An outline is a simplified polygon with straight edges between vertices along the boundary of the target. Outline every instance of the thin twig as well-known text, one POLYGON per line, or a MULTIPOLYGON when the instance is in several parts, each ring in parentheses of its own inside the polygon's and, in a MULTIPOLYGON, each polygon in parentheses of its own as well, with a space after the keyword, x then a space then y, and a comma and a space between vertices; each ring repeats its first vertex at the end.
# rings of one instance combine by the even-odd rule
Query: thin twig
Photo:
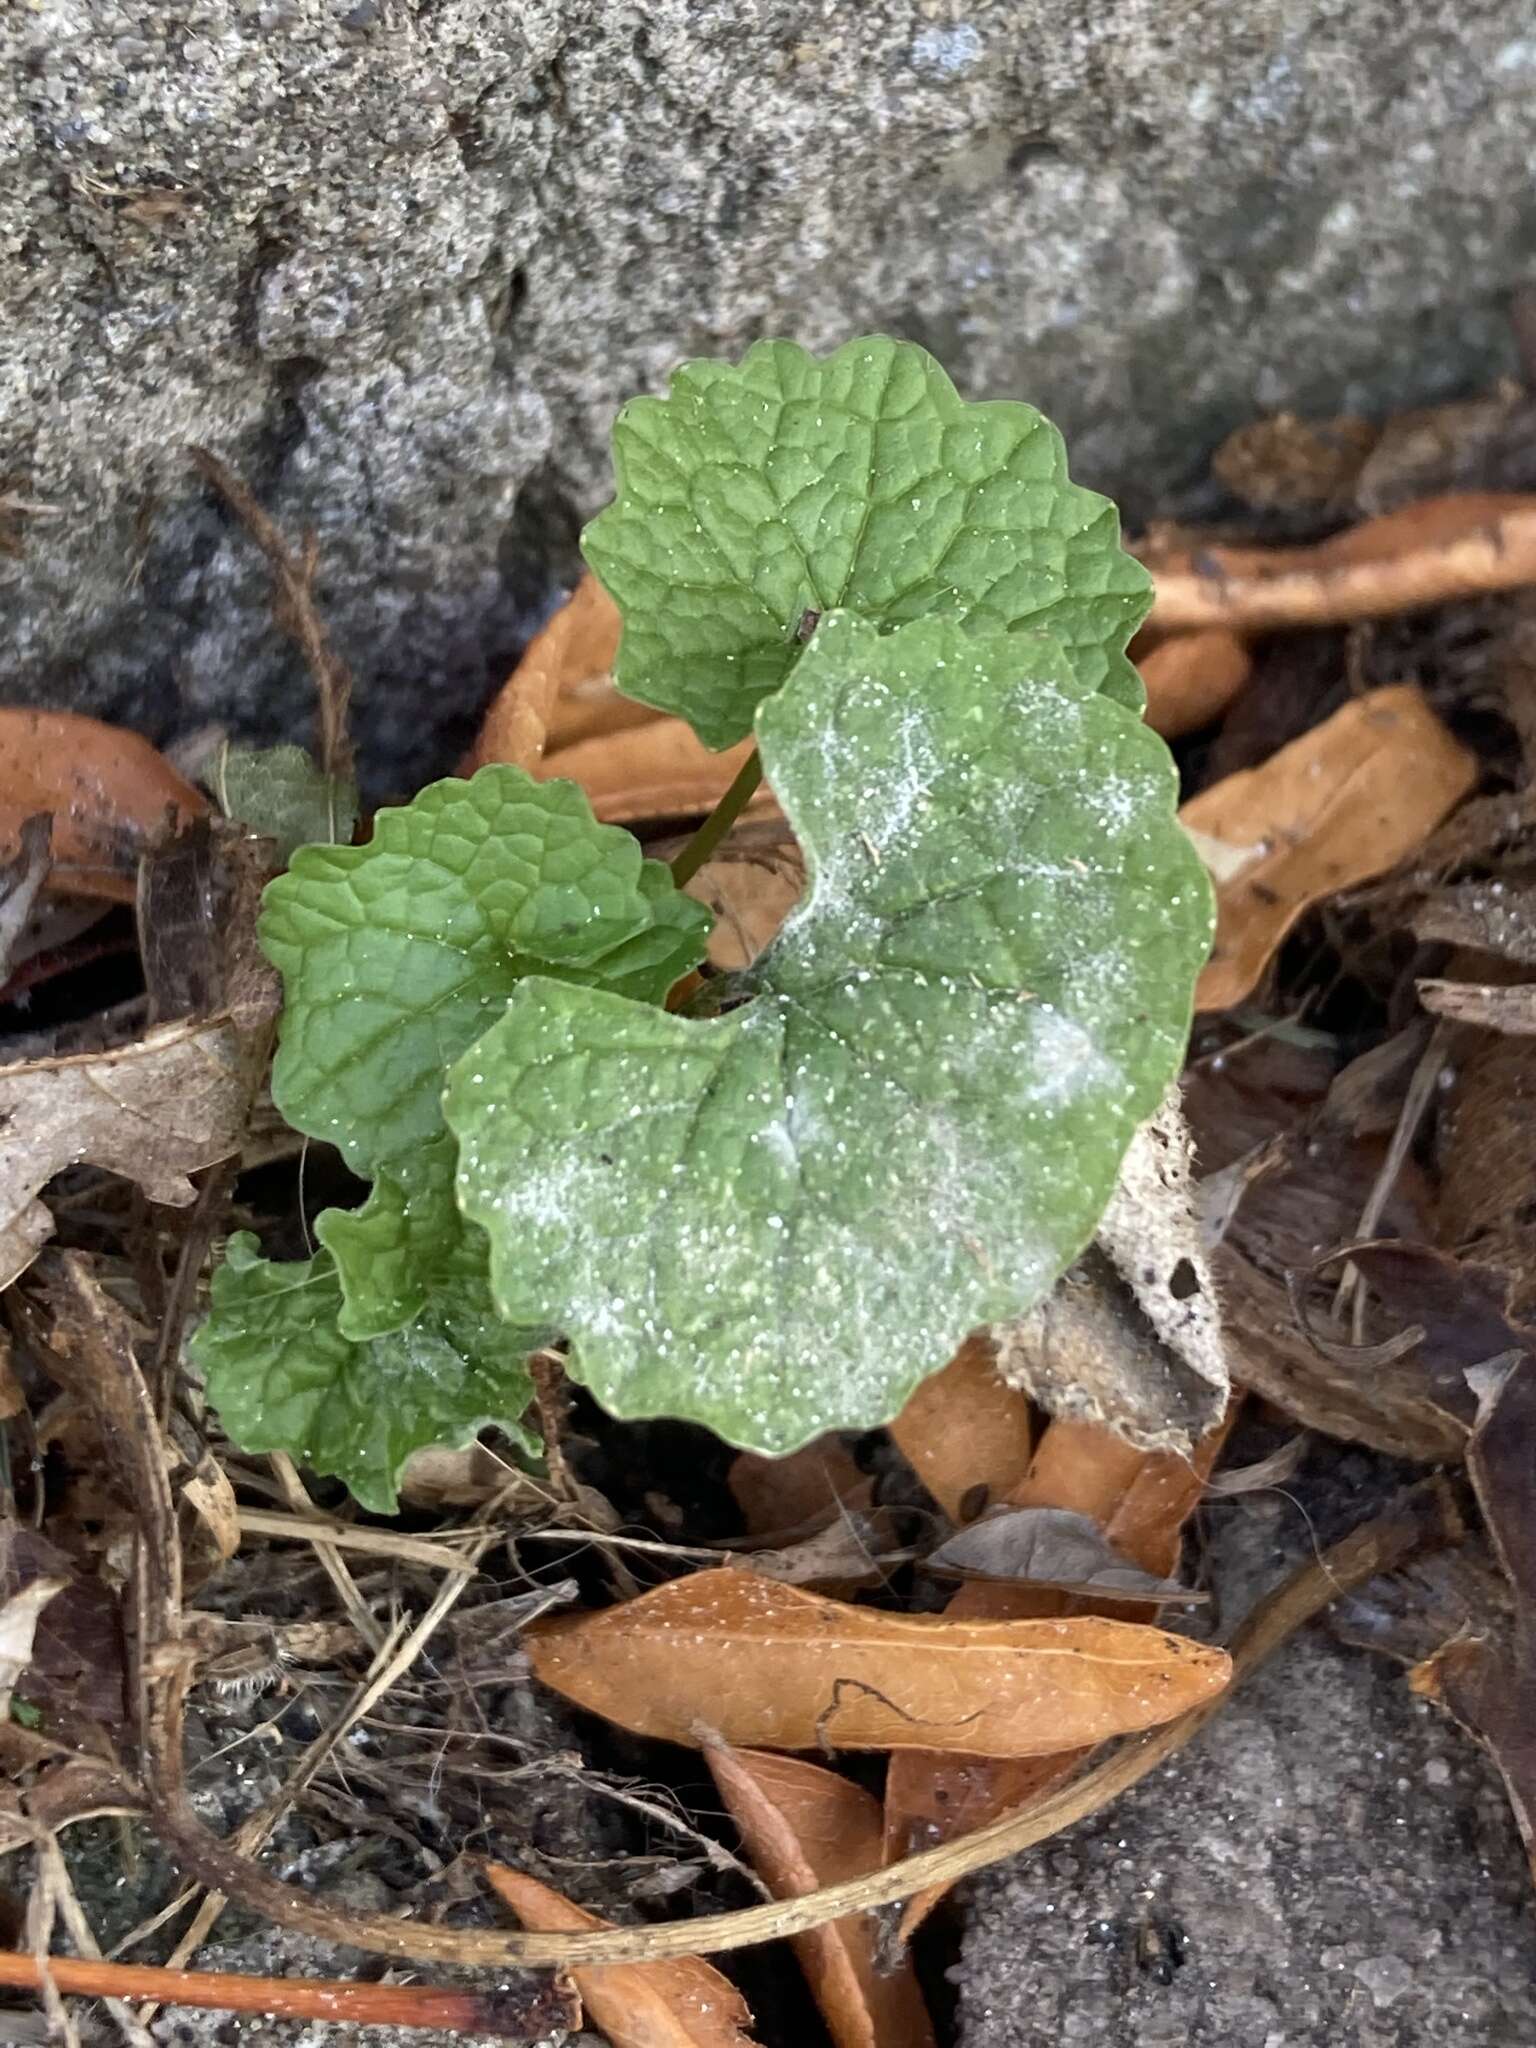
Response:
MULTIPOLYGON (((987 1827, 869 1874, 797 1898, 662 1926, 570 1934, 453 1929, 333 1912, 305 1893, 280 1883, 234 1856, 205 1829, 181 1796, 175 1758, 161 1753, 146 1759, 146 1778, 156 1794, 156 1826, 173 1854, 201 1875, 238 1891, 245 1904, 275 1920, 322 1938, 405 1959, 497 1968, 508 1964, 585 1965, 713 1954, 791 1936, 857 1912, 903 1899, 932 1884, 945 1885, 1047 1839, 1106 1806, 1186 1745, 1230 1696, 1230 1690, 1115 1752, 1104 1762, 1026 1811, 1010 1813, 987 1827)), ((1460 1529, 1444 1482, 1430 1481, 1297 1572, 1251 1614, 1233 1643, 1234 1683, 1246 1677, 1287 1638, 1341 1595, 1402 1562, 1416 1550, 1460 1537, 1460 1529)), ((156 1736, 180 1744, 180 1688, 172 1688, 156 1736)))
POLYGON ((465 1563, 464 1545, 472 1544, 480 1533, 468 1530, 437 1539, 406 1536, 387 1529, 354 1527, 315 1512, 290 1514, 240 1507, 239 1524, 242 1535, 301 1542, 387 1558, 433 1570, 459 1570, 465 1563))
MULTIPOLYGON (((1354 1236, 1357 1242, 1374 1238, 1389 1199, 1416 1136, 1421 1121, 1435 1093, 1448 1050, 1450 1026, 1441 1019, 1435 1025, 1411 1075, 1389 1145, 1364 1204, 1354 1236)), ((1360 1291, 1360 1269, 1350 1261, 1344 1265, 1333 1307, 1334 1320, 1341 1322, 1354 1297, 1355 1301, 1354 1342, 1362 1343, 1364 1296, 1360 1291)))
POLYGON ((351 778, 354 757, 347 724, 354 679, 346 663, 334 652, 316 606, 313 587, 318 565, 318 544, 312 532, 305 535, 297 559, 281 532, 247 487, 213 452, 195 445, 188 450, 197 469, 224 499, 270 564, 276 585, 275 620, 300 650, 315 682, 319 711, 320 760, 323 773, 332 787, 351 778))
POLYGON ((278 1452, 271 1455, 269 1463, 289 1506, 298 1518, 309 1521, 322 1531, 310 1538, 317 1559, 330 1579, 351 1621, 370 1648, 377 1653, 384 1643, 384 1631, 364 1600, 332 1536, 326 1533, 294 1463, 287 1453, 278 1452))

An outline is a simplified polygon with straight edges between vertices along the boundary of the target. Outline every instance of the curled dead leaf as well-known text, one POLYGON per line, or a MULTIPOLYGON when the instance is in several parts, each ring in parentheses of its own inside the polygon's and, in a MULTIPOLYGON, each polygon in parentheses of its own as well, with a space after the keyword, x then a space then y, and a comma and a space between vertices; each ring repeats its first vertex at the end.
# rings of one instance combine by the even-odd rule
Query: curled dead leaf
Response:
MULTIPOLYGON (((883 1858, 880 1806, 868 1793, 834 1772, 796 1759, 737 1749, 711 1741, 704 1752, 720 1794, 737 1825, 751 1861, 776 1898, 796 1897, 878 1869, 883 1858)), ((836 2048, 931 2048, 933 2033, 911 1961, 904 1955, 889 1968, 876 1958, 877 1928, 870 1915, 854 1915, 796 1936, 791 1942, 836 2048)))
POLYGON ((89 1162, 136 1181, 151 1200, 181 1207, 194 1199, 189 1174, 229 1156, 239 1147, 247 1100, 243 1049, 236 1028, 227 1017, 165 1026, 109 1052, 51 1059, 0 1069, 0 1286, 11 1284, 53 1232, 53 1219, 39 1195, 48 1180, 67 1167, 89 1162))
POLYGON ((53 862, 50 886, 54 891, 133 903, 138 856, 160 832, 207 813, 208 801, 138 734, 73 713, 0 707, 0 860, 15 856, 26 820, 40 813, 51 813, 53 862))
POLYGON ((1018 1387, 1007 1384, 998 1371, 996 1343, 984 1333, 975 1333, 944 1369, 924 1380, 889 1427, 892 1436, 917 1475, 953 1523, 962 1524, 1008 1496, 1028 1470, 1035 1438, 1030 1400, 1018 1387))
MULTIPOLYGON (((1177 1567, 1184 1523, 1196 1505, 1240 1406, 1235 1400, 1190 1456, 1137 1450, 1103 1424, 1057 1417, 1043 1430, 1028 1472, 1009 1498, 1012 1509, 1068 1511, 1100 1530, 1106 1545, 1142 1572, 1166 1579, 1177 1567)), ((1056 1753, 1017 1758, 959 1758, 931 1750, 907 1750, 891 1758, 885 1793, 886 1862, 952 1839, 1044 1797, 1076 1772, 1093 1746, 1088 1744, 1056 1753)), ((1040 1584, 973 1581, 960 1587, 945 1613, 955 1619, 1021 1619, 1089 1611, 1119 1613, 1113 1601, 1079 1600, 1040 1584)), ((914 1895, 904 1911, 900 1931, 908 1939, 948 1889, 940 1884, 914 1895)))
POLYGON ((1510 1036, 1536 1036, 1536 984, 1484 984, 1423 977, 1415 984, 1424 1009, 1457 1022, 1475 1025, 1510 1036))
POLYGON ((1193 832, 1228 846, 1263 846, 1263 857, 1243 864, 1218 885, 1218 928, 1212 955, 1196 986, 1197 1010, 1229 1009, 1251 993, 1283 939, 1306 908, 1386 870, 1412 853, 1474 785, 1479 771, 1475 757, 1451 735, 1415 687, 1384 688, 1350 701, 1329 719, 1270 757, 1263 765, 1225 778, 1182 806, 1181 821, 1193 832))
POLYGON ((1146 723, 1169 740, 1193 732, 1213 722, 1227 709, 1252 674, 1253 658, 1246 641, 1229 629, 1212 627, 1155 640, 1143 648, 1133 643, 1132 653, 1147 693, 1146 723))
POLYGON ((1249 633, 1306 625, 1340 624, 1436 606, 1457 598, 1518 588, 1536 581, 1536 497, 1517 493, 1469 492, 1432 498, 1405 505, 1313 546, 1289 548, 1208 548, 1190 565, 1159 565, 1149 626, 1160 631, 1224 628, 1249 633))
POLYGON ((927 1556, 924 1568, 938 1576, 1036 1586, 1074 1595, 1134 1603, 1199 1602, 1208 1596, 1173 1579, 1144 1571, 1110 1543, 1100 1523, 1090 1516, 1056 1507, 1002 1507, 955 1533, 927 1556))
MULTIPOLYGON (((673 1957, 654 1962, 573 1967, 569 1974, 588 2017, 606 2035, 613 2048, 753 2048, 750 2011, 732 1983, 700 1957, 673 1957)), ((488 1883, 524 1927, 545 1932, 587 1931, 612 1925, 532 1877, 490 1861, 483 1866, 488 1883)))
POLYGON ((41 1612, 69 1583, 62 1577, 37 1577, 0 1603, 0 1722, 10 1719, 12 1693, 18 1681, 31 1665, 35 1632, 41 1612))
MULTIPOLYGON (((746 740, 720 753, 709 752, 681 719, 667 717, 588 738, 545 754, 537 772, 542 780, 561 778, 576 782, 585 792, 597 817, 604 822, 625 824, 702 815, 714 808, 752 752, 754 743, 746 740)), ((753 815, 777 806, 764 785, 753 796, 745 814, 753 815)))
POLYGON ((636 1733, 698 1747, 702 1724, 738 1748, 939 1748, 966 1754, 1020 1756, 1087 1743, 1158 1724, 1221 1691, 1230 1672, 1226 1654, 1152 1628, 1096 1619, 969 1623, 855 1607, 722 1567, 672 1582, 631 1601, 597 1613, 540 1622, 524 1642, 535 1675, 567 1698, 636 1733))

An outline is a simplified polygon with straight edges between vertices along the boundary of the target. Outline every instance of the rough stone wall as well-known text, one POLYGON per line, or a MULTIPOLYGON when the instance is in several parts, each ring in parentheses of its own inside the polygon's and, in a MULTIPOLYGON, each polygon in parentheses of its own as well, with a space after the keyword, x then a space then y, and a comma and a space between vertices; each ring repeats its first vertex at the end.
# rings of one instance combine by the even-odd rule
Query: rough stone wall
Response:
POLYGON ((616 403, 690 353, 735 352, 764 332, 823 346, 875 326, 926 341, 974 394, 1029 396, 1064 425, 1079 473, 1145 513, 1231 425, 1264 407, 1384 404, 1477 386, 1503 365, 1502 300, 1536 266, 1536 203, 1529 176, 1536 38, 1519 0, 824 0, 16 0, 0 13, 0 497, 1 539, 0 661, 7 693, 130 719, 158 736, 215 718, 267 735, 303 729, 308 688, 270 629, 261 571, 187 467, 184 444, 203 441, 232 460, 283 524, 319 532, 330 618, 362 681, 361 729, 374 777, 405 786, 438 766, 568 559, 573 525, 605 495, 605 432, 616 403))

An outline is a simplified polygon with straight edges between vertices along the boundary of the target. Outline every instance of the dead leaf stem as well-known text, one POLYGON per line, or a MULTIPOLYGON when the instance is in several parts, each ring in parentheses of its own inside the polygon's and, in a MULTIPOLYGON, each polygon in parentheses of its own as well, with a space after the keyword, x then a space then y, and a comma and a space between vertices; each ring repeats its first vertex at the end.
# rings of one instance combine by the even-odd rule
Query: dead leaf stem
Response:
POLYGON ((197 469, 225 501, 267 560, 273 572, 275 587, 274 618, 302 653, 316 686, 319 711, 320 765, 331 786, 351 779, 354 758, 347 723, 354 681, 348 666, 332 648, 315 602, 313 585, 318 566, 318 544, 312 532, 305 535, 297 558, 279 529, 238 476, 210 450, 193 444, 188 451, 197 469))

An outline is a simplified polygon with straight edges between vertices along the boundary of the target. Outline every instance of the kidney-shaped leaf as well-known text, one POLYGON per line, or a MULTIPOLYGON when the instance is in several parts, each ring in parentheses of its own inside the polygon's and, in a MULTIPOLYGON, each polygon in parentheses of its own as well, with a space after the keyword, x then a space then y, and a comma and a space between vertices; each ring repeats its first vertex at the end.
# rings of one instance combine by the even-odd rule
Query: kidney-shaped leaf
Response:
POLYGON ((427 1444, 462 1444, 489 1420, 514 1430, 532 1391, 523 1360, 545 1331, 500 1320, 491 1298, 485 1233, 460 1213, 454 1191, 457 1149, 439 1105, 444 1066, 498 1013, 519 976, 533 968, 657 1001, 703 951, 707 917, 625 833, 599 825, 572 784, 538 785, 519 769, 493 765, 469 781, 443 781, 379 820, 366 847, 306 846, 267 892, 261 930, 263 945, 284 976, 286 999, 273 1091, 291 1123, 332 1142, 375 1184, 362 1209, 324 1211, 315 1228, 323 1250, 309 1263, 268 1264, 249 1239, 234 1245, 193 1348, 230 1435, 247 1449, 290 1449, 320 1471, 342 1477, 365 1506, 392 1509, 398 1475, 410 1453, 427 1444))
POLYGON ((969 1755, 1022 1756, 1069 1748, 1159 1724, 1222 1690, 1231 1669, 1225 1653, 1146 1626, 1094 1617, 1017 1621, 958 1621, 857 1607, 723 1567, 664 1585, 636 1600, 596 1613, 537 1623, 523 1638, 536 1677, 579 1704, 638 1734, 699 1746, 711 1731, 736 1748, 938 1749, 969 1755))
POLYGON ((1069 482, 1060 434, 1030 405, 1008 401, 965 403, 937 361, 916 344, 875 337, 851 341, 821 361, 786 340, 758 342, 738 365, 699 360, 676 372, 667 399, 639 398, 622 409, 613 431, 618 497, 585 531, 583 551, 625 615, 615 680, 626 695, 684 716, 708 746, 721 749, 751 732, 755 707, 782 685, 798 659, 804 615, 844 609, 886 625, 941 611, 994 631, 1047 626, 1073 651, 1087 689, 1107 687, 1136 710, 1144 700, 1140 682, 1122 649, 1150 603, 1150 577, 1120 546, 1118 516, 1109 501, 1069 482))
POLYGON ((295 1128, 337 1145, 353 1169, 366 1174, 440 1133, 442 1072, 499 1011, 519 979, 530 971, 593 984, 642 1000, 660 1001, 673 981, 702 958, 708 919, 622 829, 596 824, 586 799, 572 783, 537 783, 516 767, 497 765, 431 785, 406 806, 381 812, 367 846, 306 846, 265 893, 261 945, 284 977, 285 1003, 273 1079, 274 1100, 295 1128))
POLYGON ((727 992, 750 1000, 712 1019, 674 1015, 533 978, 453 1072, 445 1107, 460 1144, 460 1204, 490 1235, 496 1300, 512 1323, 557 1325, 573 1339, 573 1369, 616 1414, 692 1416, 745 1447, 784 1453, 826 1429, 882 1423, 976 1326, 1018 1315, 1048 1289, 1094 1230, 1135 1127, 1153 1111, 1182 1057, 1194 977, 1210 940, 1210 887, 1174 816, 1174 767, 1136 715, 1104 694, 1082 695, 1060 646, 1044 636, 978 636, 937 617, 886 634, 842 614, 824 622, 790 684, 758 713, 765 768, 806 852, 812 887, 775 942, 727 992))
POLYGON ((524 1358, 531 1341, 503 1324, 492 1310, 483 1271, 432 1291, 409 1323, 361 1342, 344 1333, 342 1292, 332 1254, 324 1248, 308 1261, 275 1262, 262 1259, 255 1236, 238 1232, 212 1279, 212 1312, 193 1337, 191 1350, 229 1437, 249 1452, 286 1450, 321 1474, 340 1476, 363 1507, 382 1514, 395 1511, 398 1477, 412 1452, 427 1445, 461 1446, 494 1421, 514 1434, 534 1391, 524 1358))

